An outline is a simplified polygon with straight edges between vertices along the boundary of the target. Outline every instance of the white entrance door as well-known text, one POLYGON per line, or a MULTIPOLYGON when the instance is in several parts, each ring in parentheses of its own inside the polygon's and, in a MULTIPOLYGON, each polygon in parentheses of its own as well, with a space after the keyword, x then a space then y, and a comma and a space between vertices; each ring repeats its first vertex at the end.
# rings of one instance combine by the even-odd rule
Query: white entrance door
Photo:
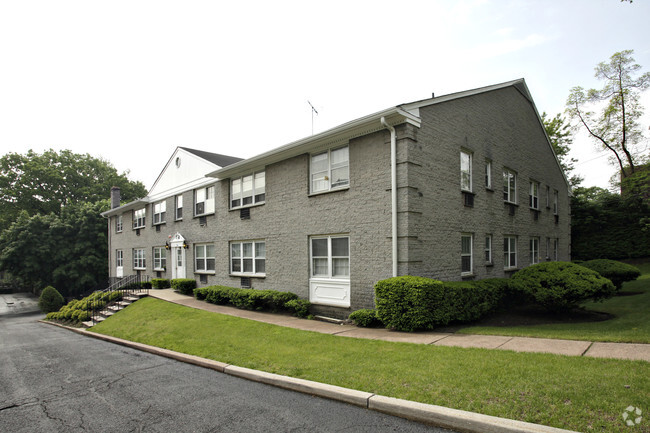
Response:
POLYGON ((176 233, 171 239, 170 244, 172 254, 172 258, 173 263, 172 268, 172 279, 182 278, 186 278, 186 250, 185 245, 186 245, 184 237, 180 233, 176 233))

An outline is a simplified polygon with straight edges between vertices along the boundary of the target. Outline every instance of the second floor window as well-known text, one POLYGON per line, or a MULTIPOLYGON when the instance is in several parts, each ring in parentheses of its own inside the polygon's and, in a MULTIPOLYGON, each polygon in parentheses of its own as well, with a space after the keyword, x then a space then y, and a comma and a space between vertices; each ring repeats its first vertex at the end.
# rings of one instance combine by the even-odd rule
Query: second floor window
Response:
POLYGON ((504 168, 503 173, 503 185, 504 201, 510 203, 516 203, 516 173, 510 169, 504 168))
POLYGON ((195 214, 196 216, 214 213, 215 209, 214 194, 214 186, 210 186, 208 187, 202 188, 195 190, 195 214))
POLYGON ((490 160, 486 160, 485 167, 485 184, 486 188, 491 189, 492 187, 492 178, 491 174, 492 168, 492 163, 490 160))
POLYGON ((471 192, 472 190, 472 156, 469 152, 461 151, 460 156, 460 176, 461 180, 460 182, 461 190, 471 192))
POLYGON ((115 223, 116 221, 116 232, 122 232, 123 230, 123 219, 122 215, 118 215, 116 218, 115 223))
POLYGON ((262 171, 249 175, 238 178, 233 178, 231 181, 231 208, 236 208, 265 202, 265 172, 262 171))
POLYGON ((133 228, 136 229, 145 227, 146 213, 146 208, 142 208, 142 209, 135 210, 133 213, 133 228))
POLYGON ((177 220, 181 220, 183 216, 183 196, 178 194, 175 198, 175 219, 177 220))
POLYGON ((153 224, 159 224, 165 222, 166 218, 166 201, 162 201, 154 204, 153 217, 153 224))
POLYGON ((330 150, 320 153, 311 155, 310 166, 311 184, 311 193, 324 192, 345 187, 349 185, 349 150, 347 146, 341 148, 330 150))
POLYGON ((538 210, 539 208, 539 183, 534 181, 530 181, 529 200, 529 208, 534 209, 538 210))
POLYGON ((554 190, 553 201, 553 212, 556 216, 558 213, 558 197, 559 195, 557 190, 554 190))

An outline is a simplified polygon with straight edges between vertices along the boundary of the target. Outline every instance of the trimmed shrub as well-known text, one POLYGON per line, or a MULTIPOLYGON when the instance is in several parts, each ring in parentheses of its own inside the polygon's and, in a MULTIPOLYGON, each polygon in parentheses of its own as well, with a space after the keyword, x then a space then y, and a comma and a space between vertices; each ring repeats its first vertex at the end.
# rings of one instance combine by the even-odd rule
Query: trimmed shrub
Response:
POLYGON ((580 263, 580 265, 588 268, 597 272, 602 276, 611 280, 618 291, 620 291, 624 282, 636 280, 641 274, 640 270, 636 267, 628 264, 617 261, 605 259, 596 259, 580 263))
POLYGON ((200 300, 219 305, 232 305, 238 308, 250 310, 265 311, 290 311, 299 316, 302 314, 308 315, 309 301, 306 306, 299 303, 293 303, 287 306, 290 301, 299 300, 296 294, 289 292, 283 292, 271 290, 260 290, 235 288, 224 286, 211 286, 194 289, 194 296, 200 300))
POLYGON ((576 307, 580 303, 590 299, 600 301, 612 297, 616 290, 611 281, 603 277, 595 271, 582 266, 567 262, 546 262, 527 267, 515 273, 512 277, 513 287, 522 292, 534 302, 551 311, 557 312, 569 310, 576 307))
POLYGON ((57 311, 62 308, 65 302, 63 297, 55 288, 51 286, 46 286, 43 290, 39 298, 38 305, 40 309, 43 313, 48 313, 57 311))
POLYGON ((377 311, 374 309, 361 309, 355 311, 349 315, 349 319, 357 326, 362 327, 379 327, 383 325, 377 316, 377 311))
POLYGON ((284 305, 285 309, 291 311, 294 315, 298 317, 303 318, 309 317, 309 308, 311 305, 309 301, 302 299, 292 299, 287 301, 284 305))
POLYGON ((193 279, 172 279, 171 282, 171 286, 174 290, 178 291, 183 294, 188 295, 193 295, 193 292, 196 287, 196 281, 193 279))
POLYGON ((156 279, 152 279, 151 282, 151 287, 154 289, 164 289, 169 288, 171 287, 171 283, 169 279, 166 279, 158 278, 156 279))
POLYGON ((463 322, 476 320, 497 308, 508 285, 505 279, 495 279, 465 282, 443 282, 422 277, 405 276, 379 281, 375 286, 377 317, 386 327, 402 331, 413 331, 419 329, 430 329, 453 322, 463 322))
POLYGON ((146 290, 150 290, 152 287, 152 283, 149 281, 141 281, 139 284, 142 289, 146 290))

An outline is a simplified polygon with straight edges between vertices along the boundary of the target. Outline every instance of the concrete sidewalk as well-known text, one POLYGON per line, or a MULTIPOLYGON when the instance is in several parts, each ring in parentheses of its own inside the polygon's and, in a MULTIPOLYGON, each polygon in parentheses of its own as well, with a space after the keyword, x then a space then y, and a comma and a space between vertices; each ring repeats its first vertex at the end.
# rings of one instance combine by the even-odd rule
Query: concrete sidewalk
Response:
POLYGON ((362 328, 350 325, 342 325, 314 320, 307 320, 285 315, 244 310, 231 307, 217 305, 197 300, 191 296, 183 295, 170 289, 152 290, 148 291, 150 296, 189 307, 286 327, 346 337, 360 338, 434 345, 509 350, 520 352, 535 352, 565 355, 650 361, 650 344, 609 343, 569 340, 499 336, 458 334, 434 332, 420 332, 408 333, 375 328, 362 328))

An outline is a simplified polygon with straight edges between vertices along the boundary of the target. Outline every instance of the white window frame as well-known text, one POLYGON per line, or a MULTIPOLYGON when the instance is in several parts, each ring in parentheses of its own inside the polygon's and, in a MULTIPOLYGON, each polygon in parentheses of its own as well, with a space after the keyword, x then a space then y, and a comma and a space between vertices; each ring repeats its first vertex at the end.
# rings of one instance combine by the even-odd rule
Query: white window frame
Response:
POLYGON ((529 207, 535 210, 539 210, 539 189, 540 183, 533 180, 531 180, 529 184, 529 207))
POLYGON ((201 216, 215 213, 215 189, 214 185, 200 188, 194 190, 194 216, 201 216))
POLYGON ((460 155, 460 187, 462 191, 472 192, 473 179, 472 178, 472 153, 468 152, 464 150, 461 150, 460 155))
POLYGON ((137 270, 145 270, 146 268, 146 260, 145 249, 141 248, 135 248, 137 249, 133 249, 133 268, 137 270))
POLYGON ((153 261, 154 259, 153 266, 155 271, 166 271, 166 251, 167 251, 165 247, 153 247, 153 261))
POLYGON ((530 254, 529 259, 531 265, 535 264, 540 263, 540 237, 531 237, 529 243, 529 248, 530 254))
POLYGON ((265 203, 265 171, 259 171, 247 175, 231 179, 230 186, 231 195, 230 200, 230 208, 235 209, 253 206, 265 203), (245 193, 243 188, 246 183, 250 183, 250 189, 247 189, 245 193))
POLYGON ((558 238, 554 238, 553 241, 553 255, 552 257, 554 261, 558 261, 559 259, 559 240, 558 238))
POLYGON ((216 264, 215 245, 211 243, 199 244, 194 245, 194 271, 198 274, 214 274, 216 271, 216 264))
POLYGON ((133 211, 133 229, 137 229, 144 228, 146 223, 146 207, 144 208, 138 209, 133 211))
POLYGON ((517 202, 516 186, 517 182, 517 173, 510 169, 504 167, 503 172, 503 179, 504 183, 503 185, 504 201, 508 203, 516 204, 517 202))
POLYGON ((230 271, 231 275, 244 276, 254 276, 261 277, 266 276, 266 245, 264 240, 248 240, 246 241, 240 241, 230 242, 230 271), (250 267, 250 271, 244 271, 246 267, 250 267), (248 249, 249 253, 244 252, 248 249))
POLYGON ((124 265, 124 254, 123 250, 119 249, 117 249, 116 252, 116 267, 123 267, 124 265))
POLYGON ((504 269, 507 270, 512 269, 516 269, 518 260, 517 253, 517 236, 511 235, 505 235, 504 238, 504 269))
POLYGON ((340 147, 329 149, 323 152, 316 153, 310 155, 310 193, 314 194, 349 188, 350 183, 349 146, 348 145, 340 147), (314 159, 322 156, 326 156, 327 168, 319 171, 314 171, 314 159), (345 169, 347 177, 341 180, 336 185, 332 186, 332 172, 345 169), (345 148, 347 155, 347 160, 335 164, 332 163, 332 154, 343 150, 345 148), (322 183, 324 187, 315 188, 315 183, 322 183))
POLYGON ((122 215, 118 215, 117 217, 116 215, 116 222, 115 220, 116 226, 115 224, 116 232, 119 233, 123 231, 123 217, 122 215))
POLYGON ((461 233, 461 275, 473 275, 473 234, 469 233, 461 233), (467 258, 469 258, 469 270, 463 264, 467 262, 467 258), (465 249, 469 246, 469 250, 465 249))
POLYGON ((182 220, 183 216, 183 196, 184 195, 180 194, 175 196, 174 202, 175 206, 175 220, 177 221, 182 220))
POLYGON ((554 215, 558 215, 558 204, 559 192, 556 190, 554 190, 553 203, 553 211, 554 215))
POLYGON ((492 235, 490 234, 486 234, 485 239, 485 246, 484 250, 485 254, 485 263, 488 264, 492 264, 493 262, 492 249, 492 235))
POLYGON ((161 224, 166 222, 166 200, 154 203, 153 208, 153 225, 161 224))
POLYGON ((350 239, 349 235, 327 235, 325 236, 314 236, 310 237, 310 277, 316 279, 344 280, 349 282, 351 273, 350 262, 350 239), (343 256, 333 256, 332 240, 345 239, 347 240, 347 255, 343 256), (327 256, 314 256, 313 242, 316 240, 327 240, 327 256), (334 260, 347 260, 347 274, 340 274, 334 275, 334 260), (315 258, 320 260, 327 259, 327 272, 323 274, 315 274, 316 266, 314 266, 314 262, 315 258))
POLYGON ((550 208, 550 186, 547 185, 546 188, 546 208, 550 208))
POLYGON ((492 189, 492 177, 491 173, 492 169, 492 161, 490 160, 486 160, 485 164, 485 184, 486 188, 491 189, 492 189))

